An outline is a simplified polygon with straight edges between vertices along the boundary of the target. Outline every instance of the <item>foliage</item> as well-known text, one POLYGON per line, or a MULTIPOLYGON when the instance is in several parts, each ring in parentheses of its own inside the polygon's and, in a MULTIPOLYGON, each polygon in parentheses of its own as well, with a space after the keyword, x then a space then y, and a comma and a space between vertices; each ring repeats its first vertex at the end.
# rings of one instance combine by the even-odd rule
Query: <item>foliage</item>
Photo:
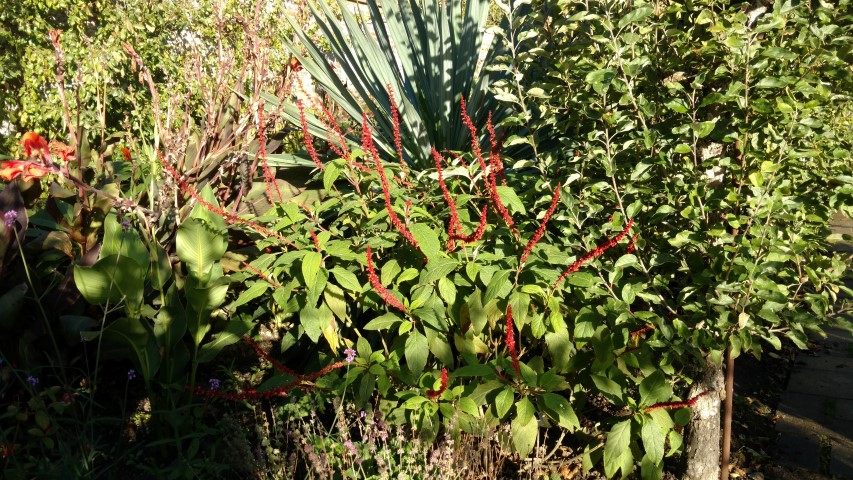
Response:
MULTIPOLYGON (((285 104, 291 80, 270 81, 262 23, 249 21, 243 28, 254 62, 234 78, 226 74, 235 51, 220 58, 215 83, 199 78, 193 94, 161 93, 155 72, 135 47, 123 47, 137 67, 155 104, 151 130, 122 150, 76 148, 68 162, 40 136, 24 138, 25 160, 3 163, 0 175, 19 178, 3 190, 0 207, 14 216, 0 234, 6 290, 0 308, 13 313, 53 296, 67 299, 29 325, 0 323, 0 328, 25 334, 0 339, 0 351, 23 372, 49 363, 55 372, 42 381, 68 389, 81 378, 72 368, 80 334, 95 346, 94 365, 110 354, 129 360, 140 373, 152 406, 152 429, 165 459, 171 446, 183 467, 173 475, 197 475, 212 450, 204 450, 199 419, 229 403, 283 398, 288 419, 305 418, 305 399, 351 398, 356 412, 399 427, 426 445, 440 438, 487 434, 518 459, 527 458, 549 430, 563 432, 587 469, 598 468, 607 476, 661 478, 672 457, 681 453, 682 431, 698 401, 718 401, 719 393, 698 388, 705 357, 719 364, 723 352, 759 354, 786 338, 805 347, 805 335, 831 320, 849 327, 836 300, 852 292, 840 283, 847 266, 841 257, 827 255, 828 218, 835 210, 851 211, 849 61, 850 5, 776 3, 756 11, 721 2, 599 2, 496 2, 507 19, 496 32, 505 44, 493 50, 494 92, 512 114, 490 116, 475 97, 485 90, 415 89, 418 64, 396 59, 408 20, 380 16, 380 4, 368 3, 380 34, 374 42, 343 8, 350 35, 363 38, 353 51, 343 47, 343 31, 324 2, 314 13, 360 98, 335 83, 324 57, 303 37, 302 67, 337 88, 327 92, 353 120, 345 131, 322 103, 307 105, 324 118, 307 116, 305 131, 329 139, 333 160, 319 161, 311 177, 279 179, 271 168, 307 164, 273 152, 283 139, 266 137, 284 120, 301 123, 299 106, 285 104), (275 370, 239 376, 232 362, 226 383, 199 381, 220 352, 243 336, 275 370), (414 129, 426 111, 434 119, 435 137, 414 129), (379 57, 359 76, 360 55, 379 57), (440 108, 425 101, 428 90, 443 95, 440 108), (417 166, 409 175, 395 175, 397 163, 417 166), (49 357, 26 358, 36 342, 49 357), (39 199, 41 184, 49 184, 51 198, 39 199), (515 133, 502 142, 494 129, 515 133)), ((343 425, 339 439, 302 431, 300 455, 313 463, 312 452, 340 455, 340 468, 358 471, 351 452, 364 456, 371 439, 349 437, 356 426, 343 425)), ((376 457, 362 466, 364 472, 408 472, 408 465, 380 465, 376 457)), ((428 20, 450 21, 412 8, 412 33, 428 20)), ((348 421, 339 402, 325 428, 348 421)), ((481 33, 460 17, 471 45, 481 33)), ((241 359, 236 344, 228 350, 233 363, 241 359)), ((249 437, 223 439, 245 447, 249 437)), ((159 465, 148 464, 148 474, 160 475, 159 465)), ((85 378, 99 384, 97 367, 85 378)), ((288 472, 287 461, 268 462, 288 472)), ((467 1, 468 16, 480 5, 467 1)))

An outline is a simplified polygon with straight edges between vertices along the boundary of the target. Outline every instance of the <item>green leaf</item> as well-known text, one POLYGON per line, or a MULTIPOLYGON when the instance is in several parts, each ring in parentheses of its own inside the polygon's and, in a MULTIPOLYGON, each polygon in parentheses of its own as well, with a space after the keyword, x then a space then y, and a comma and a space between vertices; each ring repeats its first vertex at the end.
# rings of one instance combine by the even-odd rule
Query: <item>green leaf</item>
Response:
POLYGON ((320 252, 313 251, 305 254, 302 259, 301 267, 301 271, 304 281, 304 285, 309 287, 314 285, 321 265, 323 256, 320 252))
POLYGON ((428 260, 432 260, 438 257, 441 252, 441 245, 437 233, 425 223, 417 223, 409 226, 409 228, 412 234, 419 245, 421 250, 428 260))
POLYGON ((633 10, 624 16, 620 19, 617 25, 620 29, 632 23, 637 23, 643 20, 652 14, 654 11, 653 7, 649 5, 644 5, 640 7, 633 10))
POLYGON ((511 187, 504 185, 500 185, 496 187, 500 198, 503 204, 507 206, 513 213, 526 213, 526 211, 523 203, 511 187))
POLYGON ((538 434, 538 422, 533 412, 533 408, 530 402, 526 397, 516 403, 517 416, 511 423, 512 442, 516 452, 524 459, 528 456, 536 442, 538 434), (525 405, 530 405, 526 409, 525 405), (529 415, 525 414, 529 411, 529 415))
POLYGON ((632 420, 628 419, 614 425, 607 435, 604 454, 604 462, 605 474, 608 478, 613 477, 621 468, 623 477, 629 475, 633 469, 634 459, 630 448, 631 432, 631 424, 632 420))
POLYGON ((356 293, 361 293, 362 287, 356 275, 349 271, 339 266, 335 266, 331 271, 340 286, 349 291, 356 293))
POLYGON ((243 291, 229 308, 234 309, 251 301, 260 296, 268 290, 270 286, 266 281, 256 281, 243 291))
POLYGON ((325 169, 323 175, 323 182, 325 191, 330 191, 333 184, 338 178, 340 174, 340 168, 337 164, 337 162, 329 162, 325 164, 325 169))
POLYGON ((240 341, 242 337, 250 332, 255 324, 247 317, 240 317, 229 320, 224 329, 215 334, 212 340, 203 344, 199 350, 198 363, 204 363, 213 361, 220 352, 226 347, 240 341))
MULTIPOLYGON (((130 359, 137 367, 147 383, 151 381, 159 368, 161 363, 158 346, 154 335, 142 321, 126 318, 122 318, 113 322, 104 329, 102 337, 105 355, 113 355, 130 359)), ((138 264, 128 259, 133 264, 138 264)))
POLYGON ((300 323, 306 334, 311 340, 312 342, 317 343, 322 333, 322 326, 321 315, 319 309, 312 307, 304 307, 299 314, 300 323))
POLYGON ((420 375, 426 364, 429 353, 429 346, 427 338, 422 334, 415 330, 406 339, 404 352, 407 364, 411 372, 416 375, 420 375))
POLYGON ((225 231, 213 229, 211 224, 207 223, 200 219, 191 217, 179 226, 176 241, 176 252, 178 256, 186 265, 189 274, 199 279, 204 279, 208 277, 215 263, 222 259, 227 247, 225 231))
POLYGON ((588 272, 575 272, 566 277, 566 282, 571 285, 586 288, 592 287, 600 282, 600 278, 588 272))
POLYGON ((114 305, 124 302, 128 315, 137 317, 143 300, 147 263, 144 267, 128 257, 120 256, 111 256, 100 259, 93 267, 76 266, 74 270, 75 283, 83 296, 91 304, 102 305, 108 302, 114 305))
POLYGON ((587 83, 589 83, 598 94, 604 94, 607 90, 612 81, 616 76, 616 70, 611 68, 606 69, 596 70, 588 73, 585 78, 587 83))
POLYGON ((664 376, 663 372, 659 370, 655 370, 652 374, 646 377, 640 384, 639 388, 641 397, 640 402, 641 406, 650 406, 657 403, 669 400, 673 394, 671 385, 664 376))
POLYGON ((132 228, 124 229, 118 221, 115 212, 111 212, 104 220, 104 238, 102 247, 98 257, 102 259, 114 255, 120 255, 129 258, 133 260, 143 267, 148 267, 149 261, 149 253, 136 230, 132 228))
POLYGON ((648 458, 655 464, 660 463, 664 457, 665 449, 666 434, 670 429, 664 428, 655 421, 654 417, 646 416, 642 418, 641 436, 644 449, 648 458))
POLYGON ((515 391, 511 387, 507 386, 499 392, 495 399, 495 404, 496 413, 498 418, 503 418, 513 405, 515 398, 515 391))
POLYGON ((385 314, 372 320, 366 324, 363 328, 366 330, 384 330, 388 329, 403 321, 400 317, 393 313, 389 312, 385 314))
POLYGON ((422 283, 431 283, 439 279, 447 276, 458 267, 458 262, 455 260, 442 258, 438 258, 429 262, 426 269, 426 274, 422 283))
POLYGON ((617 399, 621 401, 623 394, 622 387, 616 382, 611 379, 601 375, 596 375, 594 374, 590 376, 599 391, 613 399, 617 399))
POLYGON ((580 428, 580 423, 570 403, 564 396, 554 393, 544 393, 539 396, 544 406, 545 412, 562 427, 568 429, 571 433, 580 428))
POLYGON ((501 270, 492 276, 482 300, 483 304, 486 304, 500 293, 511 288, 511 284, 508 280, 512 272, 508 270, 501 270))

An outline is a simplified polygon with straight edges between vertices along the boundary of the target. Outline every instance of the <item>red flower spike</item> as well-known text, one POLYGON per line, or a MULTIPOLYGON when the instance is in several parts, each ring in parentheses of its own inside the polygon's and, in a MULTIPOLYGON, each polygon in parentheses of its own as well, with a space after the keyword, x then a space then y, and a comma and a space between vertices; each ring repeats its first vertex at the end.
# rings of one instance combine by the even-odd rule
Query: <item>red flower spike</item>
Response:
POLYGON ((635 242, 638 235, 638 232, 631 237, 629 244, 626 250, 627 255, 635 252, 635 242))
POLYGON ((273 280, 258 269, 247 262, 243 261, 242 264, 257 275, 266 281, 271 285, 276 288, 280 288, 282 285, 277 282, 273 281, 273 280))
POLYGON ((496 153, 495 154, 490 155, 490 169, 487 181, 489 194, 496 212, 504 221, 513 233, 513 234, 517 236, 518 232, 510 215, 507 209, 501 200, 496 187, 496 172, 498 168, 498 161, 496 153))
POLYGON ((369 153, 374 163, 375 167, 380 179, 387 212, 392 223, 401 235, 414 247, 420 249, 419 245, 412 234, 401 221, 392 207, 392 201, 388 181, 377 150, 373 142, 370 127, 368 123, 366 114, 363 114, 362 143, 362 147, 364 151, 369 153))
POLYGON ((436 167, 439 184, 440 188, 450 210, 451 217, 448 227, 448 235, 451 239, 454 238, 459 227, 459 221, 457 207, 454 200, 447 187, 443 178, 442 166, 441 165, 444 159, 433 147, 432 153, 436 167))
POLYGON ((635 331, 630 332, 630 335, 632 338, 655 330, 655 326, 654 325, 650 325, 645 327, 644 327, 635 331))
POLYGON ((645 408, 643 411, 648 412, 659 409, 675 409, 685 407, 693 407, 697 403, 699 399, 703 397, 709 393, 709 391, 705 391, 686 401, 661 402, 645 408))
POLYGON ((408 167, 404 159, 402 148, 402 143, 400 131, 399 111, 394 96, 394 92, 390 84, 386 84, 387 91, 389 96, 391 111, 394 140, 396 149, 404 179, 408 177, 408 167))
POLYGON ((313 141, 309 133, 307 121, 305 115, 304 106, 301 100, 296 103, 297 104, 300 116, 300 120, 302 128, 304 143, 311 159, 320 170, 324 172, 325 167, 319 159, 314 146, 313 141))
POLYGON ((517 378, 521 378, 518 352, 516 346, 512 313, 512 307, 508 306, 506 317, 506 335, 505 342, 512 361, 512 367, 516 374, 517 378))
POLYGON ((461 97, 461 112, 463 123, 469 130, 471 134, 472 153, 477 160, 483 172, 485 173, 487 168, 486 164, 483 158, 477 135, 477 130, 467 113, 465 99, 461 97))
POLYGON ((439 390, 428 390, 426 394, 429 399, 435 401, 439 397, 447 390, 448 382, 448 378, 447 369, 443 367, 441 375, 441 385, 439 390))
POLYGON ((266 150, 266 144, 264 115, 264 108, 262 103, 258 107, 258 136, 259 144, 258 155, 260 159, 266 185, 266 192, 268 200, 271 204, 275 204, 272 193, 274 190, 281 204, 284 202, 283 197, 278 187, 277 182, 273 174, 268 165, 266 150))
POLYGON ((561 185, 558 183, 554 191, 552 202, 543 219, 539 227, 527 244, 522 254, 520 264, 523 265, 526 261, 535 244, 539 241, 544 234, 547 223, 551 217, 555 210, 560 196, 561 185))
POLYGON ((129 149, 125 147, 121 147, 120 150, 125 160, 130 162, 132 159, 131 153, 129 149))
POLYGON ((585 254, 579 258, 566 269, 555 282, 552 288, 556 289, 559 285, 568 275, 577 271, 585 263, 603 254, 605 251, 614 246, 625 237, 630 229, 633 225, 633 219, 630 219, 622 231, 617 235, 611 239, 599 245, 593 250, 585 254))
POLYGON ((373 265, 371 248, 368 245, 367 250, 367 260, 368 278, 370 283, 373 288, 387 304, 405 313, 407 312, 407 308, 382 285, 376 273, 373 265))
POLYGON ((461 235, 461 225, 460 230, 456 232, 454 238, 466 243, 472 243, 480 240, 484 233, 487 226, 487 206, 483 206, 480 213, 480 222, 475 232, 470 235, 461 235))
POLYGON ((500 160, 499 151, 499 146, 497 141, 494 127, 492 123, 492 114, 489 112, 486 125, 490 140, 491 145, 490 156, 490 163, 497 165, 496 172, 501 178, 503 185, 506 185, 506 180, 502 161, 500 160))
POLYGON ((272 364, 274 368, 281 372, 294 377, 302 379, 302 376, 294 371, 286 367, 265 352, 252 340, 247 336, 242 336, 243 340, 253 348, 258 356, 268 361, 272 364))
POLYGON ((321 252, 321 248, 318 237, 314 231, 309 229, 309 233, 311 237, 317 252, 321 252))
POLYGON ((340 127, 335 119, 326 106, 326 105, 320 102, 320 106, 333 130, 337 138, 339 145, 335 145, 333 142, 329 141, 329 146, 339 157, 349 161, 351 160, 351 155, 346 144, 345 138, 340 129, 340 127))
POLYGON ((27 132, 22 137, 20 141, 21 146, 23 147, 25 156, 29 158, 37 156, 42 157, 49 152, 48 142, 41 136, 34 132, 27 132))

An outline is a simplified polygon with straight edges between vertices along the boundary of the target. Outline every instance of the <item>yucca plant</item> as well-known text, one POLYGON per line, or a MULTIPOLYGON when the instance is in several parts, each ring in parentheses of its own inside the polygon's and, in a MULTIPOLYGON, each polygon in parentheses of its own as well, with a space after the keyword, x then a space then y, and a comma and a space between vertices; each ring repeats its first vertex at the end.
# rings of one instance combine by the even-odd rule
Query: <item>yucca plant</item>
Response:
MULTIPOLYGON (((337 0, 341 21, 327 2, 321 0, 308 3, 328 45, 330 52, 323 51, 294 20, 288 18, 301 44, 286 42, 303 68, 311 74, 317 88, 322 90, 357 124, 361 122, 363 112, 367 111, 378 149, 388 156, 396 156, 390 95, 394 94, 399 110, 403 158, 415 170, 432 166, 431 148, 462 151, 470 144, 469 133, 461 121, 461 98, 466 101, 468 113, 476 125, 485 125, 489 111, 497 121, 504 115, 487 88, 497 75, 477 66, 482 49, 489 6, 489 0, 447 1, 431 0, 417 1, 366 0, 371 20, 358 19, 350 12, 349 1, 337 0), (339 75, 331 63, 339 65, 343 75, 339 75)), ((304 121, 310 134, 325 140, 336 136, 323 109, 305 105, 305 109, 317 111, 317 117, 306 113, 303 120, 297 106, 285 105, 283 110, 288 121, 300 127, 304 121)), ((485 64, 492 62, 501 48, 496 41, 485 46, 485 64)), ((265 96, 277 109, 281 105, 275 97, 265 96)))

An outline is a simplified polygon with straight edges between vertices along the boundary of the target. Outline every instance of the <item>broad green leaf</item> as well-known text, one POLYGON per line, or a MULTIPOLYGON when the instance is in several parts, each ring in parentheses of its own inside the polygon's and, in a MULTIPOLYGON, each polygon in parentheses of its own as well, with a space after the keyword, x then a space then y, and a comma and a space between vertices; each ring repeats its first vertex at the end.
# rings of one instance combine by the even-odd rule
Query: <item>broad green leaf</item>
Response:
POLYGON ((416 330, 411 332, 406 340, 404 352, 407 364, 411 372, 416 375, 420 375, 426 364, 429 353, 429 346, 427 338, 422 334, 416 330))
POLYGON ((312 307, 304 307, 299 313, 299 317, 300 323, 306 334, 312 342, 317 343, 323 331, 322 321, 319 309, 312 307))
POLYGON ((322 260, 322 254, 319 252, 313 251, 305 254, 302 259, 301 267, 301 271, 305 286, 311 286, 315 284, 322 260))
POLYGON ((260 296, 268 290, 270 286, 266 281, 255 281, 239 295, 237 299, 231 304, 230 308, 234 309, 251 301, 260 296))
POLYGON ((424 223, 417 223, 409 226, 412 234, 419 245, 421 250, 428 260, 432 260, 438 257, 441 252, 441 245, 437 233, 428 225, 424 223))
POLYGON ((498 296, 498 294, 510 289, 511 285, 509 278, 512 272, 509 270, 502 270, 493 275, 488 285, 482 301, 485 304, 498 296))
POLYGON ((513 405, 515 398, 515 391, 511 387, 507 386, 499 392, 495 400, 495 405, 496 413, 498 418, 503 418, 513 405))
POLYGON ((395 325, 403 321, 399 316, 394 313, 389 312, 385 314, 372 320, 366 324, 363 328, 366 330, 384 330, 392 328, 395 325))
POLYGON ((669 430, 668 428, 664 428, 656 422, 654 418, 649 416, 642 418, 641 436, 646 454, 653 463, 657 464, 661 462, 664 456, 664 452, 666 435, 669 430))
MULTIPOLYGON (((128 318, 122 318, 113 322, 104 329, 102 337, 104 348, 103 354, 114 355, 130 359, 139 370, 147 383, 151 381, 159 368, 161 363, 161 358, 154 334, 145 326, 145 322, 128 318)), ((130 263, 138 265, 135 261, 130 263)))
POLYGON ((426 268, 426 273, 422 283, 431 283, 439 279, 447 276, 458 267, 458 262, 455 260, 442 258, 438 258, 429 262, 426 268))
POLYGON ((98 257, 102 259, 110 256, 117 255, 123 256, 133 260, 143 267, 148 267, 149 261, 149 253, 136 230, 133 228, 123 228, 116 216, 115 212, 111 212, 104 220, 104 238, 102 247, 98 257))
POLYGON ((362 287, 356 275, 353 273, 339 266, 336 266, 330 271, 335 277, 339 285, 350 292, 359 293, 362 291, 362 287))
POLYGON ((671 385, 664 376, 663 371, 657 370, 641 381, 639 389, 641 397, 640 404, 644 406, 650 406, 657 403, 669 400, 673 394, 671 385))
MULTIPOLYGON (((512 443, 516 452, 524 459, 528 456, 536 442, 539 430, 538 426, 538 422, 533 412, 532 404, 529 408, 530 415, 517 415, 511 424, 512 443)), ((522 409, 518 408, 525 403, 529 404, 530 402, 526 397, 516 404, 517 411, 522 409)))
POLYGON ((201 280, 207 278, 216 262, 222 259, 227 247, 225 230, 215 230, 207 223, 200 219, 191 217, 179 226, 176 241, 176 252, 178 256, 186 265, 189 274, 201 280))
POLYGON ((504 185, 500 185, 496 187, 500 198, 503 204, 513 213, 527 213, 523 203, 512 188, 504 185))
POLYGON ((633 10, 624 16, 620 19, 617 25, 620 29, 632 23, 637 23, 643 20, 649 16, 654 12, 654 8, 650 5, 644 5, 640 7, 633 10))
POLYGON ((622 478, 632 473, 634 461, 630 447, 631 433, 631 424, 632 420, 629 419, 615 424, 607 435, 604 454, 604 461, 605 475, 609 478, 615 476, 617 471, 622 470, 622 478))
POLYGON ((554 393, 544 393, 539 396, 544 406, 545 412, 562 427, 568 429, 571 433, 580 428, 579 420, 569 402, 564 396, 554 393))

